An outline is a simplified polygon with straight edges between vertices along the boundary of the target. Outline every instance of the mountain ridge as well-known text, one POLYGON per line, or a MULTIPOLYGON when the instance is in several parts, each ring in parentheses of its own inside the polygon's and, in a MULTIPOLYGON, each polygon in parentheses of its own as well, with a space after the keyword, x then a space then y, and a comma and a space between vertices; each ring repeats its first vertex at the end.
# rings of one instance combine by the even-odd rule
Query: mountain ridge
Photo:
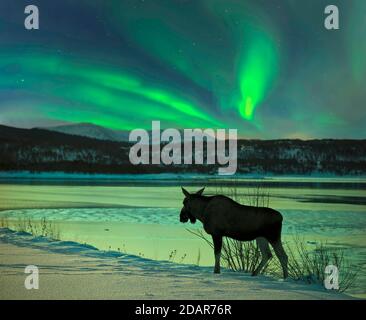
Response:
POLYGON ((121 130, 114 130, 90 123, 84 122, 77 123, 71 124, 61 125, 46 127, 37 127, 34 129, 39 129, 58 132, 67 134, 83 136, 100 140, 121 141, 128 141, 129 132, 121 130))
MULTIPOLYGON (((87 173, 131 173, 213 173, 217 172, 218 165, 162 165, 132 165, 129 160, 129 150, 134 143, 103 140, 41 129, 23 129, 0 125, 0 171, 6 171, 27 170, 35 172, 42 172, 57 171, 87 173)), ((306 175, 314 173, 344 175, 359 175, 366 174, 366 139, 331 139, 301 140, 283 139, 281 140, 238 140, 237 151, 238 173, 280 174, 295 174, 306 175)), ((208 156, 205 149, 204 157, 208 156)))

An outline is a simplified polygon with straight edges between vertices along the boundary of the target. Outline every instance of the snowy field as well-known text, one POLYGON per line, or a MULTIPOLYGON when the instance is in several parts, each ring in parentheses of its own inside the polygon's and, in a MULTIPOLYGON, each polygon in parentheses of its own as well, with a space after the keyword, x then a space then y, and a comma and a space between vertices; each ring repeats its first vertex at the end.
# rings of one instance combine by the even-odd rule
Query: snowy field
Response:
POLYGON ((325 290, 321 285, 308 285, 290 280, 283 281, 263 276, 252 277, 248 274, 233 272, 223 269, 221 274, 212 274, 212 268, 180 264, 164 261, 156 261, 136 256, 113 251, 101 251, 91 246, 69 241, 51 241, 42 237, 33 237, 26 233, 14 232, 0 228, 0 299, 136 299, 140 300, 151 299, 177 299, 181 300, 194 299, 249 299, 253 300, 268 299, 305 300, 326 300, 350 299, 350 296, 325 290), (39 269, 39 290, 24 290, 24 271, 25 265, 37 265, 39 269))

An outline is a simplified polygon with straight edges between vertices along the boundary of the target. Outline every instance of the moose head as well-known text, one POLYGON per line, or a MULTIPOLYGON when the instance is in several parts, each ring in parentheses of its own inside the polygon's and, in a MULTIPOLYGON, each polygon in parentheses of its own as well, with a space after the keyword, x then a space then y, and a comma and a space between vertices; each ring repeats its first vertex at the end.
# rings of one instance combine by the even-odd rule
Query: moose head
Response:
POLYGON ((183 201, 183 208, 181 209, 180 216, 180 222, 184 223, 188 222, 189 219, 192 224, 196 223, 196 218, 194 214, 196 205, 195 204, 197 198, 201 196, 205 188, 200 189, 200 190, 195 193, 191 194, 185 189, 182 186, 182 191, 185 196, 184 200, 183 201))

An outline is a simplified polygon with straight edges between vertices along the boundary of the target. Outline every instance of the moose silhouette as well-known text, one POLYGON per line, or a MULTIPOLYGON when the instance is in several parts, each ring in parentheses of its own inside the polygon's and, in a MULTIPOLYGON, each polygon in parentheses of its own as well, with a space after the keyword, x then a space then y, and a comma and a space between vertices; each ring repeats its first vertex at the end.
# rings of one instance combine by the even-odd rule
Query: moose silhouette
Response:
POLYGON ((223 195, 203 196, 204 187, 194 194, 189 193, 186 189, 182 188, 183 193, 185 196, 180 214, 180 222, 186 223, 189 219, 191 223, 195 223, 197 219, 202 222, 204 230, 212 236, 214 247, 215 262, 214 273, 220 273, 220 260, 222 245, 222 239, 224 236, 241 241, 249 241, 256 240, 262 258, 260 263, 251 275, 255 276, 259 273, 272 257, 271 251, 269 247, 269 242, 280 262, 283 272, 283 277, 287 279, 288 273, 288 258, 281 242, 281 233, 283 217, 279 212, 273 209, 265 207, 258 207, 242 205, 233 200, 223 195))

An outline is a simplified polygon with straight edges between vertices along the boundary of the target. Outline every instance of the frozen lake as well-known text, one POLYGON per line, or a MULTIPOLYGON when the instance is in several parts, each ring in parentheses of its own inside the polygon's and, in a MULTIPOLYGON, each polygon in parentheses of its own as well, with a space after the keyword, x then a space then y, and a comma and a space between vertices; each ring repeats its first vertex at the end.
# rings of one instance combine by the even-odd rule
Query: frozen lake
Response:
MULTIPOLYGON (((25 216, 36 220, 45 217, 59 225, 62 239, 88 243, 102 249, 119 250, 153 259, 164 260, 172 259, 177 262, 205 265, 213 265, 213 254, 208 245, 187 231, 186 228, 195 229, 202 227, 198 224, 179 224, 179 213, 183 196, 180 190, 181 184, 193 191, 206 184, 206 194, 214 194, 221 188, 228 190, 233 187, 231 180, 195 179, 163 178, 155 180, 149 179, 100 179, 96 180, 88 179, 65 180, 53 179, 0 179, 0 215, 15 220, 19 217, 25 216)), ((236 193, 249 202, 259 183, 269 196, 269 205, 282 213, 284 217, 284 239, 289 242, 294 234, 304 237, 310 247, 320 242, 326 242, 328 245, 347 248, 347 254, 361 271, 355 293, 366 294, 366 179, 314 178, 279 178, 253 179, 237 179, 235 183, 236 193)))

